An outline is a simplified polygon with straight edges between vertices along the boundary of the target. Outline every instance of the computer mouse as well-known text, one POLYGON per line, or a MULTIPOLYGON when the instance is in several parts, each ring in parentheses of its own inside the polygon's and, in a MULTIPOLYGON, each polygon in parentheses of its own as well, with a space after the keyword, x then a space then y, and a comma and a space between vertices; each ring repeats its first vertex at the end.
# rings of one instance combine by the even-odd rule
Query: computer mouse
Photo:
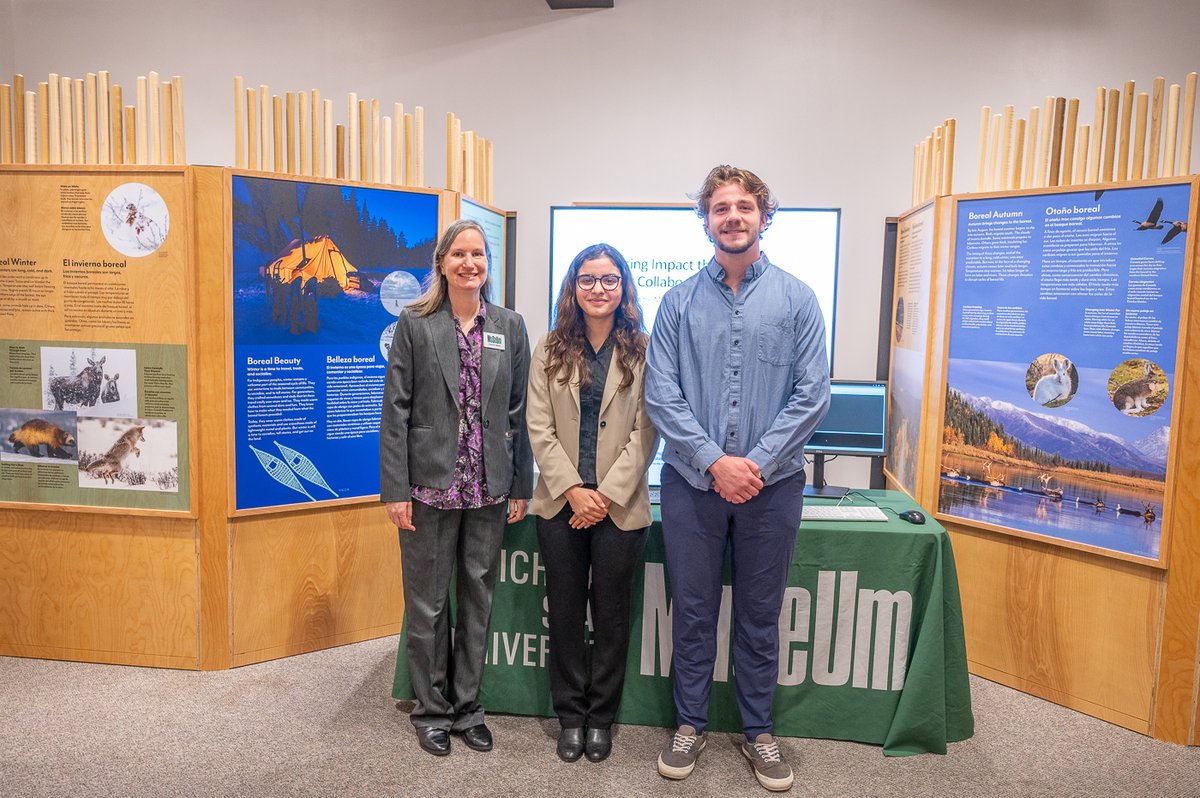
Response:
POLYGON ((915 510, 910 510, 897 513, 899 518, 913 524, 924 524, 926 521, 925 515, 919 511, 915 510))

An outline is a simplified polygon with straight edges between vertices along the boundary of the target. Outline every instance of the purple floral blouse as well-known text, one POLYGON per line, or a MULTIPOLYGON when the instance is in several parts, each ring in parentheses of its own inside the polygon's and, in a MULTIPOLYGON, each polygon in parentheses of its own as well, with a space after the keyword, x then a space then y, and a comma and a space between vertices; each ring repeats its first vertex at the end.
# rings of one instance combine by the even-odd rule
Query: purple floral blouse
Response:
POLYGON ((486 311, 482 302, 471 331, 464 333, 458 319, 453 315, 460 361, 458 403, 460 407, 457 456, 450 486, 443 490, 415 484, 412 489, 413 498, 429 506, 440 509, 472 509, 503 503, 508 496, 494 498, 487 495, 484 467, 481 392, 482 334, 486 311))

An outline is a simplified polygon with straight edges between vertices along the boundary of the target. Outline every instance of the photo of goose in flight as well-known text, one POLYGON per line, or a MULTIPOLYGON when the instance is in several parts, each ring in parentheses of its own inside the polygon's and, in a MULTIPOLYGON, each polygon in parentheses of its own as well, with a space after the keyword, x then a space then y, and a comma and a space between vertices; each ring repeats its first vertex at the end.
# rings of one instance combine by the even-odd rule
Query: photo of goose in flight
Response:
POLYGON ((1145 221, 1136 220, 1132 220, 1134 224, 1138 225, 1136 231, 1152 230, 1158 230, 1163 229, 1163 225, 1158 221, 1163 209, 1163 200, 1159 198, 1145 221))
POLYGON ((1188 228, 1188 223, 1185 221, 1168 221, 1164 220, 1163 224, 1170 227, 1162 240, 1160 244, 1165 244, 1169 242, 1178 235, 1182 233, 1186 233, 1188 228))

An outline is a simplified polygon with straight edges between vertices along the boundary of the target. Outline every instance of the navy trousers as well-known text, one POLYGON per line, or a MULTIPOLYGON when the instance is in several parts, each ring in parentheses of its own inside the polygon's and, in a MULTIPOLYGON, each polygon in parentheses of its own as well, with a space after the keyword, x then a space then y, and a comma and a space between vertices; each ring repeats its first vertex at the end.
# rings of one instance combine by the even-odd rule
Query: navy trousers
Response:
POLYGON ((727 549, 731 560, 733 628, 731 638, 734 688, 745 734, 751 741, 760 734, 773 732, 772 703, 778 676, 779 617, 800 522, 805 478, 803 471, 766 487, 750 501, 739 505, 727 502, 714 491, 698 491, 669 465, 662 470, 661 507, 666 558, 671 587, 674 690, 679 725, 689 725, 701 731, 706 727, 717 645, 718 618, 722 594, 722 566, 727 549))

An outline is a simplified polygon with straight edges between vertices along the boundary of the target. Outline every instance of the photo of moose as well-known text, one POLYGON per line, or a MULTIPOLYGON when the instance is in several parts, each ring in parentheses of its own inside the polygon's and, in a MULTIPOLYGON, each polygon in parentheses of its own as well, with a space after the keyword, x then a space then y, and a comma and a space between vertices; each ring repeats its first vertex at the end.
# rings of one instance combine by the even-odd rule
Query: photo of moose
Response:
POLYGON ((77 347, 41 347, 42 409, 56 411, 71 410, 82 416, 131 417, 137 415, 137 359, 135 350, 81 346, 77 347))

